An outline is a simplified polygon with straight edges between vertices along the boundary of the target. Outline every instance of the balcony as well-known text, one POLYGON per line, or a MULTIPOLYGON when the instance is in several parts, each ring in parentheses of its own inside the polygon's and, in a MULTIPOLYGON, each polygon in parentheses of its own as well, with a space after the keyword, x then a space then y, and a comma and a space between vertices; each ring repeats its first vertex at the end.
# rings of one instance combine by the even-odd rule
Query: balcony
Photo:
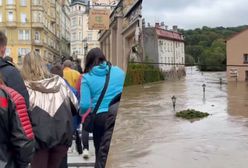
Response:
POLYGON ((42 22, 33 22, 32 25, 32 27, 37 28, 43 28, 44 26, 42 22))
POLYGON ((7 23, 6 21, 6 26, 9 27, 17 27, 17 22, 15 21, 8 21, 7 23))
POLYGON ((40 40, 32 40, 32 44, 38 46, 43 46, 43 42, 40 40))
POLYGON ((13 4, 6 4, 6 10, 16 10, 16 4, 15 3, 13 4))

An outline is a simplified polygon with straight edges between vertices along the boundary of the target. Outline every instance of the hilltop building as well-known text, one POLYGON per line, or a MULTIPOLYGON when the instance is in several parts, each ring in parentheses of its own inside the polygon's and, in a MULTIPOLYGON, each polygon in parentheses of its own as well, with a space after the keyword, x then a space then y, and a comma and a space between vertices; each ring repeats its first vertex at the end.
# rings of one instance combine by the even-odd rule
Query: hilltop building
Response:
POLYGON ((148 25, 150 26, 143 28, 144 38, 144 49, 146 60, 150 62, 159 63, 155 65, 163 71, 166 72, 174 70, 182 70, 184 69, 185 59, 185 51, 184 36, 180 33, 178 32, 177 27, 178 26, 173 26, 173 30, 168 30, 168 26, 167 26, 163 23, 160 24, 156 22, 155 27, 151 27, 149 23, 148 25))

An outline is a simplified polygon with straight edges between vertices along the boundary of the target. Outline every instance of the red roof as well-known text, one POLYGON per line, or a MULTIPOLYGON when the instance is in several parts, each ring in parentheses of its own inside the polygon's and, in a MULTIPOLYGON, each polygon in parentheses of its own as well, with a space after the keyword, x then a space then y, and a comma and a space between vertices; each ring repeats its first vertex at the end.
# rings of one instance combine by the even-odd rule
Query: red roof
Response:
POLYGON ((156 28, 156 33, 159 38, 163 38, 177 41, 184 41, 183 35, 181 33, 167 30, 156 28))

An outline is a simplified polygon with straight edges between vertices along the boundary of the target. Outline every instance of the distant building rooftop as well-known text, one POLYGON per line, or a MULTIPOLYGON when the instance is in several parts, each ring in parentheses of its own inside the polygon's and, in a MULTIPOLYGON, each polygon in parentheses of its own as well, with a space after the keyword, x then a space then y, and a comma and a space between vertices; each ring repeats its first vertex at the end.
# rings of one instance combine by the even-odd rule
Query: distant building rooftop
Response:
POLYGON ((165 30, 160 28, 154 28, 156 29, 156 33, 159 38, 163 38, 173 40, 180 41, 184 41, 184 38, 182 34, 181 33, 169 30, 165 30))
POLYGON ((84 5, 88 4, 88 0, 72 0, 71 3, 71 5, 74 5, 79 3, 80 4, 84 4, 84 5))

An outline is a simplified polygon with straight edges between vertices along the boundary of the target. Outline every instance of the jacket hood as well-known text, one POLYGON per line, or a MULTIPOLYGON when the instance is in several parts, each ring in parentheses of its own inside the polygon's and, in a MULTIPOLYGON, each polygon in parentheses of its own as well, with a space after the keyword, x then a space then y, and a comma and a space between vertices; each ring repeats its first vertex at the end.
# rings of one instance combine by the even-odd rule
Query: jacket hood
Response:
POLYGON ((42 80, 36 81, 25 81, 26 86, 31 89, 34 90, 44 93, 55 93, 60 91, 60 88, 63 83, 63 79, 57 75, 54 75, 53 77, 42 80))
POLYGON ((3 67, 9 65, 11 63, 6 62, 1 56, 0 59, 0 67, 3 67))
POLYGON ((94 67, 90 72, 91 73, 92 73, 97 76, 105 76, 109 71, 109 67, 107 63, 108 62, 103 62, 103 63, 99 65, 94 67))

